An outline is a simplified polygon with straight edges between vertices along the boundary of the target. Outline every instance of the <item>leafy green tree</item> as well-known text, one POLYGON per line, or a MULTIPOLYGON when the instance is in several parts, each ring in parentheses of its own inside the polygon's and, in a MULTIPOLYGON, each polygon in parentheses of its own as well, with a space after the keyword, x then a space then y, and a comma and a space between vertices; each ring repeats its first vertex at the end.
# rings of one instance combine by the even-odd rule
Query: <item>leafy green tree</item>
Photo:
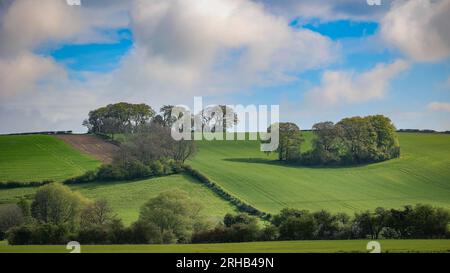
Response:
POLYGON ((313 217, 315 221, 316 225, 315 237, 321 239, 331 239, 335 237, 339 230, 338 222, 336 217, 330 213, 324 210, 321 210, 321 211, 313 213, 313 217))
POLYGON ((317 228, 315 223, 314 218, 310 213, 305 213, 299 217, 289 217, 284 221, 283 221, 279 227, 280 239, 285 240, 309 240, 314 238, 314 233, 317 228))
POLYGON ((196 222, 202 218, 199 215, 201 208, 200 204, 191 200, 187 194, 187 193, 180 190, 174 190, 170 192, 164 192, 153 198, 143 205, 140 212, 139 221, 157 227, 159 236, 164 243, 171 243, 174 239, 178 242, 189 242, 196 222))
POLYGON ((268 129, 269 133, 270 131, 278 129, 279 133, 279 143, 278 147, 276 151, 278 154, 278 159, 281 161, 295 161, 300 159, 301 151, 301 145, 304 141, 301 134, 300 128, 296 124, 288 122, 283 122, 281 123, 275 123, 271 125, 268 129))
POLYGON ((385 160, 397 157, 400 155, 400 147, 396 132, 396 129, 390 119, 382 115, 367 116, 366 118, 374 130, 376 134, 376 145, 377 147, 376 152, 373 156, 373 159, 377 161, 385 160))
POLYGON ((122 102, 113 104, 90 111, 88 119, 84 120, 82 124, 88 128, 89 132, 99 134, 111 134, 112 136, 116 133, 132 133, 139 129, 142 126, 149 122, 151 118, 155 115, 155 111, 149 106, 145 104, 133 104, 122 102))
POLYGON ((83 208, 89 201, 78 193, 73 192, 66 186, 57 183, 53 183, 40 187, 35 194, 34 200, 31 205, 31 212, 33 217, 41 223, 49 223, 57 225, 64 224, 68 224, 73 230, 79 222, 80 213, 83 208))
POLYGON ((342 157, 346 152, 346 147, 344 144, 342 136, 342 131, 340 126, 336 126, 331 122, 321 122, 323 123, 318 123, 313 126, 313 132, 314 136, 313 143, 313 154, 317 162, 321 164, 333 164, 340 163, 342 157))
POLYGON ((345 118, 340 121, 337 125, 342 128, 342 132, 344 143, 347 147, 348 155, 348 160, 352 163, 363 163, 371 161, 371 155, 376 152, 376 146, 377 136, 375 131, 373 127, 368 123, 366 119, 361 117, 354 117, 350 118, 345 118))

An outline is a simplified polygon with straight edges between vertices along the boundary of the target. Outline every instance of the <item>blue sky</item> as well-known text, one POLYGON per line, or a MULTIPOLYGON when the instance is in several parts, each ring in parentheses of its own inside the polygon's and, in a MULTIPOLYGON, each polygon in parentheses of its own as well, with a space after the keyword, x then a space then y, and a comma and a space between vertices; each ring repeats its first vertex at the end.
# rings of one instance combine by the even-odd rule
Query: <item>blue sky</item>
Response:
MULTIPOLYGON (((450 51, 449 38, 440 23, 449 23, 449 6, 442 0, 423 8, 424 0, 414 0, 394 5, 372 10, 352 0, 341 6, 337 3, 317 5, 313 0, 287 1, 283 4, 267 1, 261 7, 248 0, 238 0, 232 3, 221 0, 211 1, 203 6, 187 1, 167 1, 164 7, 171 11, 151 17, 153 1, 134 0, 127 3, 117 1, 90 3, 77 8, 60 6, 54 14, 47 13, 49 18, 25 15, 34 12, 25 0, 20 0, 0 12, 0 23, 17 28, 10 32, 0 32, 3 41, 0 47, 0 79, 3 71, 11 73, 15 69, 21 80, 5 76, 7 89, 3 90, 0 112, 18 116, 16 121, 3 119, 3 132, 30 130, 72 129, 82 131, 81 122, 92 108, 119 101, 144 102, 157 109, 163 104, 191 104, 194 96, 203 96, 205 103, 250 104, 280 104, 281 120, 297 122, 303 128, 309 128, 316 122, 326 120, 337 121, 344 116, 376 114, 387 114, 399 128, 450 130, 450 51), (40 22, 46 20, 73 20, 73 27, 42 29, 52 25, 40 22), (22 8, 21 15, 35 21, 28 24, 15 24, 12 12, 22 8), (228 9, 239 10, 239 17, 226 17, 228 9), (24 70, 22 62, 33 66, 36 71, 24 70), (412 18, 430 18, 415 22, 404 21, 412 18), (137 2, 142 10, 136 11, 131 8, 137 2), (417 28, 393 28, 393 24, 417 28), (441 20, 435 20, 430 16, 443 16, 441 20), (26 37, 20 33, 32 33, 26 37), (88 20, 94 15, 96 20, 88 20), (409 35, 409 31, 419 36, 409 35)), ((55 8, 50 0, 44 0, 42 8, 55 8)))

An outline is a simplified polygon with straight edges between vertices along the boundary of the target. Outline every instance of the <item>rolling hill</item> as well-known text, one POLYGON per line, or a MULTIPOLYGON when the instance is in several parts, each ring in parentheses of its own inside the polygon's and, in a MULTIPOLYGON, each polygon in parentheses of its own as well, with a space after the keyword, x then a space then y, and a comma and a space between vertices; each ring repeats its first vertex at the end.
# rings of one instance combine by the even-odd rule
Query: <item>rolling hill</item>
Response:
MULTIPOLYGON (((402 158, 364 166, 342 167, 305 167, 281 164, 275 161, 276 154, 267 155, 259 151, 259 143, 255 141, 203 141, 198 143, 199 151, 196 157, 189 163, 230 193, 248 203, 265 212, 276 213, 284 207, 289 207, 312 210, 325 209, 336 212, 344 211, 350 213, 378 207, 400 207, 407 204, 428 203, 450 209, 450 135, 440 134, 399 133, 402 150, 402 158)), ((0 181, 11 180, 63 179, 97 167, 99 162, 79 152, 54 136, 0 136, 0 181)), ((139 208, 145 201, 163 191, 180 188, 188 192, 194 198, 204 204, 204 213, 212 219, 220 219, 225 213, 235 211, 234 207, 191 177, 183 174, 131 182, 99 183, 71 186, 91 198, 106 198, 118 214, 127 224, 137 219, 139 208)), ((31 196, 37 188, 0 189, 0 204, 15 202, 22 196, 31 196)), ((305 132, 305 150, 310 147, 311 133, 305 132)))
POLYGON ((0 136, 0 181, 12 181, 23 182, 49 180, 61 181, 71 177, 83 174, 88 170, 92 170, 100 166, 100 161, 88 155, 81 153, 54 136, 46 135, 24 135, 22 136, 0 136))
MULTIPOLYGON (((188 176, 184 175, 170 175, 172 176, 160 177, 136 181, 99 183, 92 183, 80 185, 70 185, 73 190, 78 191, 85 196, 92 199, 106 199, 118 217, 123 220, 125 224, 130 224, 138 219, 139 212, 140 208, 146 201, 162 192, 172 190, 176 188, 187 192, 192 199, 202 204, 202 214, 211 222, 217 222, 222 219, 225 214, 229 212, 235 212, 235 208, 230 203, 226 202, 205 186, 188 176)), ((27 188, 4 189, 0 189, 0 204, 16 203, 20 197, 31 198, 37 188, 35 187, 25 187, 27 188)))
MULTIPOLYGON (((199 154, 189 163, 195 168, 199 170, 230 193, 261 210, 266 212, 275 213, 285 207, 315 210, 325 209, 336 212, 343 211, 348 213, 379 207, 400 207, 408 204, 425 203, 450 208, 450 135, 438 134, 400 133, 399 137, 402 150, 401 158, 365 166, 343 167, 306 167, 286 165, 274 161, 275 155, 268 156, 259 151, 259 143, 255 141, 203 141, 199 143, 199 154)), ((305 136, 307 140, 311 140, 311 133, 306 131, 305 136)), ((310 147, 310 143, 305 143, 306 150, 310 147)))

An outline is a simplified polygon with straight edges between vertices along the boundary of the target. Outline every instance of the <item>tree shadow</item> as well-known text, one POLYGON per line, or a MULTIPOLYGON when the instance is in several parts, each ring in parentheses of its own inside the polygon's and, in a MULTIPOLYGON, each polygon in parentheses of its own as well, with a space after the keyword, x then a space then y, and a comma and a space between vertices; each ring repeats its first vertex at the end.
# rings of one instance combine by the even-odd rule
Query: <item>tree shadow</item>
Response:
POLYGON ((367 166, 373 164, 379 163, 381 162, 371 163, 366 163, 347 165, 309 165, 303 164, 299 162, 287 162, 278 160, 259 158, 225 158, 221 160, 232 162, 244 163, 265 164, 277 166, 289 167, 294 168, 320 169, 332 169, 355 168, 359 168, 367 166))

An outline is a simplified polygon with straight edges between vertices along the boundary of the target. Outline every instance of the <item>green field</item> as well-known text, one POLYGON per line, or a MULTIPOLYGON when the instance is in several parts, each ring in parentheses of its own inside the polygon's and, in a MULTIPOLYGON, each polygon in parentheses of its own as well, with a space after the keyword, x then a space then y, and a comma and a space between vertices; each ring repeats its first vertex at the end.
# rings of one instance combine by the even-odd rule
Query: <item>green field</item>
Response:
MULTIPOLYGON (((190 253, 321 253, 358 252, 363 253, 367 252, 366 247, 368 240, 346 240, 344 241, 292 241, 270 242, 232 243, 221 244, 159 245, 115 245, 81 246, 81 252, 86 253, 190 253)), ((450 252, 450 240, 380 240, 381 252, 423 252, 427 253, 434 252, 450 252)), ((10 246, 5 243, 0 242, 0 253, 69 253, 65 246, 10 246)))
POLYGON ((25 136, 0 136, 0 181, 12 181, 23 182, 49 180, 60 181, 75 176, 83 174, 88 170, 94 169, 100 165, 99 161, 88 156, 80 153, 62 141, 53 136, 41 135, 29 135, 25 136))
MULTIPOLYGON (((211 222, 215 223, 222 219, 227 212, 232 212, 235 210, 230 203, 226 202, 209 189, 192 178, 184 175, 174 175, 170 176, 162 177, 130 182, 92 183, 74 186, 71 186, 72 189, 78 191, 88 198, 97 199, 106 199, 113 209, 124 222, 126 224, 130 224, 138 218, 140 208, 146 201, 162 192, 172 190, 176 188, 187 192, 192 199, 197 201, 203 205, 202 214, 211 222)), ((16 202, 20 196, 26 196, 30 197, 36 190, 36 188, 18 188, 14 189, 0 190, 0 204, 16 202)))
MULTIPOLYGON (((199 143, 199 153, 190 164, 202 172, 229 192, 263 211, 274 213, 285 207, 315 210, 325 209, 336 212, 340 211, 349 212, 373 209, 379 206, 391 208, 409 204, 428 203, 450 209, 450 135, 438 134, 425 134, 399 133, 402 154, 401 158, 366 166, 346 167, 305 167, 284 165, 274 161, 275 155, 268 156, 259 151, 259 143, 255 141, 204 141, 199 143)), ((305 132, 305 137, 311 140, 311 133, 305 132)))

